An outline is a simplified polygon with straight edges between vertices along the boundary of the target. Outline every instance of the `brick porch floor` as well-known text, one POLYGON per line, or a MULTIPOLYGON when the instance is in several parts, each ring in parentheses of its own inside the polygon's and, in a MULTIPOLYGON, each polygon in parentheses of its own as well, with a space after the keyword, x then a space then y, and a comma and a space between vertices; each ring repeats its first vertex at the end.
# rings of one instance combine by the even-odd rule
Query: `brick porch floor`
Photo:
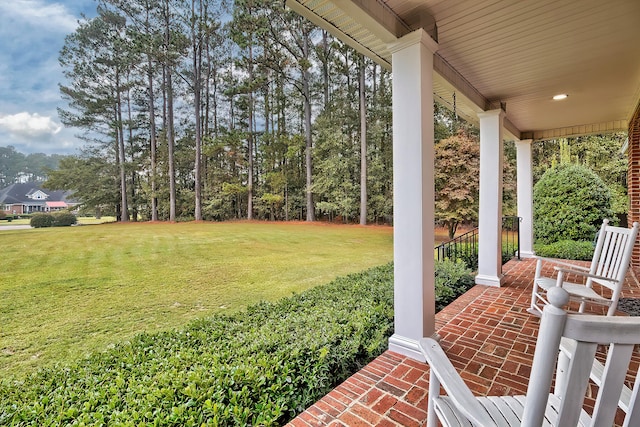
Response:
MULTIPOLYGON (((442 346, 465 381, 477 395, 525 394, 540 320, 526 311, 529 305, 535 266, 534 260, 513 260, 504 265, 505 282, 501 288, 477 285, 436 315, 436 323, 442 346)), ((332 426, 423 426, 426 419, 428 380, 428 366, 391 351, 388 350, 289 423, 287 427, 332 426)), ((622 297, 640 297, 640 285, 636 277, 640 270, 629 273, 622 297)))

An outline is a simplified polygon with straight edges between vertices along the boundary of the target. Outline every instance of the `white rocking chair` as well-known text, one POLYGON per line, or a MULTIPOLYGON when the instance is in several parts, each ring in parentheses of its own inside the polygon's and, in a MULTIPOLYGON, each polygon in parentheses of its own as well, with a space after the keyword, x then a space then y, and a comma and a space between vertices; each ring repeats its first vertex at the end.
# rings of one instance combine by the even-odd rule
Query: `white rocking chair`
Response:
MULTIPOLYGON (((569 294, 563 288, 551 288, 547 295, 550 303, 544 307, 526 396, 497 396, 475 397, 462 380, 438 343, 430 338, 422 338, 420 345, 430 367, 427 427, 436 427, 438 419, 444 426, 524 426, 529 427, 550 426, 566 427, 577 426, 604 426, 609 427, 613 425, 622 389, 628 389, 628 399, 626 403, 624 427, 640 426, 640 405, 636 406, 640 397, 640 382, 634 371, 634 385, 632 391, 624 384, 635 344, 640 343, 640 318, 634 317, 569 314, 560 308, 568 302, 569 294), (599 384, 593 412, 590 416, 583 408, 584 397, 588 390, 590 372, 599 345, 608 345, 608 351, 599 384), (572 345, 559 350, 561 341, 571 341, 572 345), (550 392, 555 370, 556 376, 554 391, 550 392), (440 395, 441 385, 447 395, 440 395)), ((632 365, 637 366, 637 358, 632 365)))
POLYGON ((631 229, 607 225, 609 221, 605 219, 599 232, 590 268, 584 267, 559 260, 538 257, 532 294, 531 305, 528 311, 533 314, 538 315, 542 314, 542 307, 548 304, 545 294, 551 288, 556 286, 564 288, 569 294, 571 299, 580 302, 579 312, 584 312, 587 302, 609 305, 607 315, 613 315, 616 310, 638 232, 638 223, 634 222, 631 229), (557 278, 543 276, 542 267, 545 262, 553 263, 557 272, 557 278), (592 288, 594 283, 601 285, 611 290, 611 298, 607 298, 592 288), (569 273, 586 279, 584 284, 569 282, 564 279, 569 273))

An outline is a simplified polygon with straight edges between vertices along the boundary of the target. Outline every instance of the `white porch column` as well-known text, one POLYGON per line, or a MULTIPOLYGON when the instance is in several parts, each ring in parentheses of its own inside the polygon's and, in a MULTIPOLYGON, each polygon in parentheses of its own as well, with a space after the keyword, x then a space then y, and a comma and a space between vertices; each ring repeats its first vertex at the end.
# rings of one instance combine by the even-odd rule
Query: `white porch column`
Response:
POLYGON ((517 209, 518 215, 521 219, 519 236, 520 240, 520 255, 524 258, 529 258, 534 255, 533 244, 533 172, 532 149, 532 140, 524 140, 520 141, 516 141, 517 171, 517 209))
POLYGON ((395 332, 389 341, 389 349, 419 360, 424 360, 418 346, 418 339, 435 334, 434 234, 434 136, 433 113, 433 55, 438 46, 424 30, 420 29, 407 35, 391 46, 393 77, 393 159, 394 213, 394 298, 395 332))
POLYGON ((502 132, 504 113, 501 109, 483 112, 478 114, 480 121, 480 180, 479 203, 479 230, 478 273, 475 279, 476 284, 500 286, 503 278, 501 254, 502 250, 502 201, 503 151, 502 132))

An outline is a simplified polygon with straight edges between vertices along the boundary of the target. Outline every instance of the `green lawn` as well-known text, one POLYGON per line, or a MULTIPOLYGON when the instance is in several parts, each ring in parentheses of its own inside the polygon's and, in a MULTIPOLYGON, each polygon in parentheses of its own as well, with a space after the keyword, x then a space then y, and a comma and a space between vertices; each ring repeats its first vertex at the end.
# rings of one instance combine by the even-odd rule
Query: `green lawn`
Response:
POLYGON ((0 376, 20 375, 57 362, 63 363, 128 339, 139 332, 165 330, 186 324, 189 320, 219 312, 231 312, 261 300, 274 300, 329 281, 338 276, 392 261, 392 227, 331 226, 319 224, 232 222, 234 223, 112 224, 72 227, 0 231, 3 250, 0 274, 0 376))

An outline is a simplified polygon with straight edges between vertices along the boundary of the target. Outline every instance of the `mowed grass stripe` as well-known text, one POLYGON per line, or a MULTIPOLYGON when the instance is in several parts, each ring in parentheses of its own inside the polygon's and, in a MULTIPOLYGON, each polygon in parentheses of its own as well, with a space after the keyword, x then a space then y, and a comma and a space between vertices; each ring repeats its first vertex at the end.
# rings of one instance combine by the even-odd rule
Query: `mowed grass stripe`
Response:
POLYGON ((0 375, 18 375, 58 362, 63 363, 128 339, 139 332, 164 330, 180 326, 195 318, 207 316, 217 312, 234 311, 261 300, 275 300, 330 281, 336 277, 392 261, 392 229, 388 227, 331 226, 318 224, 233 222, 229 223, 127 224, 107 224, 82 227, 0 231, 3 248, 13 248, 3 254, 3 267, 0 271, 0 375))

